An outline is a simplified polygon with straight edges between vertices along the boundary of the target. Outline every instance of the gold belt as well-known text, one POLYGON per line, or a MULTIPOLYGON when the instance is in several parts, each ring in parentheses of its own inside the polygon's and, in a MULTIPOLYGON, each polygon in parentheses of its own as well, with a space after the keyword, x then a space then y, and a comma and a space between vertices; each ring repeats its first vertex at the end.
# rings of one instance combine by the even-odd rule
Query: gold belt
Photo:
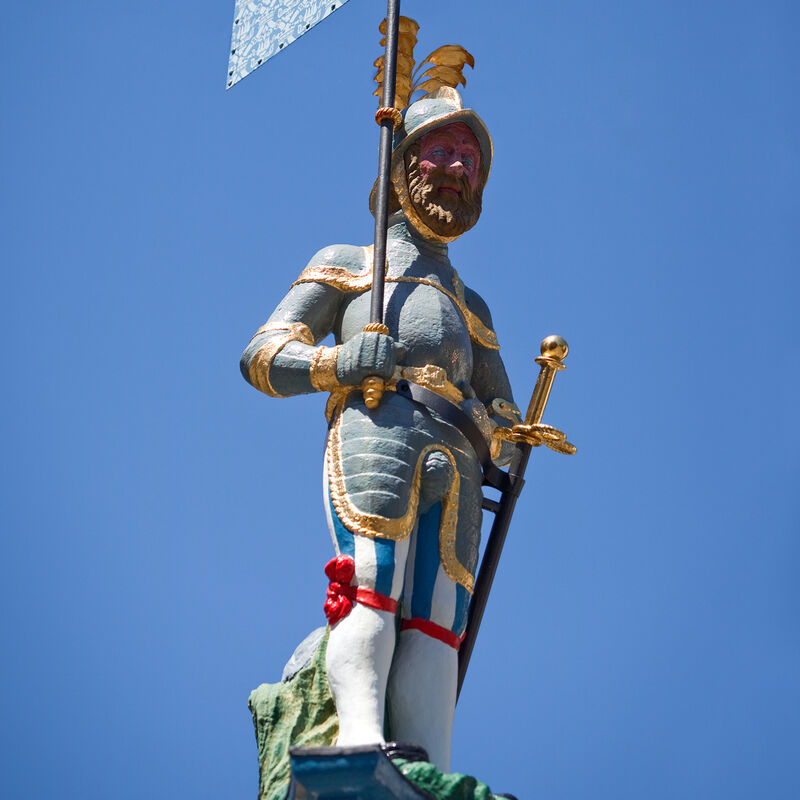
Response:
POLYGON ((405 380, 417 384, 437 393, 456 405, 460 405, 464 400, 463 394, 453 383, 448 380, 446 372, 442 367, 428 364, 421 367, 397 367, 391 380, 386 388, 394 389, 398 381, 405 380))
MULTIPOLYGON (((399 381, 406 380, 417 384, 437 393, 456 405, 460 405, 464 400, 464 395, 448 378, 444 368, 430 364, 420 367, 396 367, 392 378, 386 382, 385 390, 394 390, 399 381)), ((335 413, 343 407, 345 401, 351 392, 360 390, 360 386, 341 386, 332 391, 326 406, 326 418, 330 421, 335 413)))

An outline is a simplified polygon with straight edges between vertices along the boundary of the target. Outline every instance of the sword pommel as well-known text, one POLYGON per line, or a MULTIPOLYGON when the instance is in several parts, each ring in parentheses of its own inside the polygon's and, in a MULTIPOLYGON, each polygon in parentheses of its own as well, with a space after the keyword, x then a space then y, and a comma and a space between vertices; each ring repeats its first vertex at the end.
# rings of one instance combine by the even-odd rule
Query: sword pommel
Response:
POLYGON ((569 351, 568 343, 560 336, 556 335, 552 335, 545 338, 541 343, 540 347, 541 355, 546 358, 552 359, 561 362, 565 359, 569 351))

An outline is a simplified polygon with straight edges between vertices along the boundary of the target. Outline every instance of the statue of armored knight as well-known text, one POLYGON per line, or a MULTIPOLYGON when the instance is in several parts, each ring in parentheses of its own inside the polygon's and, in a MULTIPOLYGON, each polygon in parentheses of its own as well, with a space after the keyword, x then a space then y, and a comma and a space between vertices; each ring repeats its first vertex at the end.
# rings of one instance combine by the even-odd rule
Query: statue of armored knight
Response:
POLYGON ((395 133, 392 157, 393 213, 389 219, 383 319, 389 333, 367 330, 373 248, 337 244, 318 251, 243 353, 240 369, 254 387, 276 398, 323 390, 330 393, 327 409, 329 429, 325 459, 325 509, 336 555, 325 568, 331 583, 324 609, 331 627, 325 664, 339 719, 338 745, 381 743, 386 737, 421 744, 439 769, 449 769, 452 721, 456 698, 457 653, 465 628, 478 558, 482 503, 480 462, 464 431, 433 409, 395 391, 404 382, 423 387, 466 413, 479 428, 499 466, 509 457, 493 428, 520 423, 487 306, 477 293, 465 286, 448 258, 448 244, 477 224, 492 158, 492 144, 486 125, 472 109, 464 108, 456 89, 444 86, 408 106, 395 133), (370 375, 384 379, 386 390, 377 408, 367 409, 361 386, 370 375), (332 333, 335 346, 318 344, 332 333), (389 732, 383 716, 387 706, 389 732))

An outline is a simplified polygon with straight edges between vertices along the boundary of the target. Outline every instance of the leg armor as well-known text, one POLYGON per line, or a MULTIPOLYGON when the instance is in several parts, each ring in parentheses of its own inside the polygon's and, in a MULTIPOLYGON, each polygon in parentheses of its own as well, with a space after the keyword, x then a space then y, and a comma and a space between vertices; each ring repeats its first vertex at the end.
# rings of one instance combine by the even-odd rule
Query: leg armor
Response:
POLYGON ((328 673, 340 718, 340 745, 382 740, 384 724, 383 713, 388 682, 391 736, 421 743, 442 768, 448 768, 458 649, 464 631, 478 553, 481 515, 481 473, 475 454, 460 432, 417 405, 394 394, 387 394, 377 412, 365 413, 360 399, 351 402, 332 425, 326 456, 326 511, 337 556, 327 569, 332 584, 326 606, 332 626, 328 655, 328 673), (396 612, 401 611, 399 640, 396 636, 396 612))

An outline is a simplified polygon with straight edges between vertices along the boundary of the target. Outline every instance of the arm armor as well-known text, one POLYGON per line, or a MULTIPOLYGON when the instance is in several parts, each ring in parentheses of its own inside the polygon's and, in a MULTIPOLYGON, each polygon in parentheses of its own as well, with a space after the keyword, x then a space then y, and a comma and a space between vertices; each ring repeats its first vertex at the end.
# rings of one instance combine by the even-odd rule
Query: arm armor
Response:
POLYGON ((245 379, 256 388, 270 396, 284 397, 324 390, 330 391, 337 386, 335 371, 338 347, 317 346, 319 342, 331 332, 342 294, 334 288, 318 284, 294 285, 266 323, 256 333, 241 356, 240 369, 245 379))
MULTIPOLYGON (((498 347, 488 347, 473 339, 473 369, 471 384, 476 396, 484 404, 491 426, 496 426, 510 427, 521 422, 521 414, 513 399, 510 383, 498 347)), ((480 320, 487 330, 493 330, 491 315, 483 299, 471 289, 465 287, 464 298, 471 312, 480 320)), ((491 456, 498 466, 506 466, 510 461, 515 445, 493 436, 491 443, 491 456)))

